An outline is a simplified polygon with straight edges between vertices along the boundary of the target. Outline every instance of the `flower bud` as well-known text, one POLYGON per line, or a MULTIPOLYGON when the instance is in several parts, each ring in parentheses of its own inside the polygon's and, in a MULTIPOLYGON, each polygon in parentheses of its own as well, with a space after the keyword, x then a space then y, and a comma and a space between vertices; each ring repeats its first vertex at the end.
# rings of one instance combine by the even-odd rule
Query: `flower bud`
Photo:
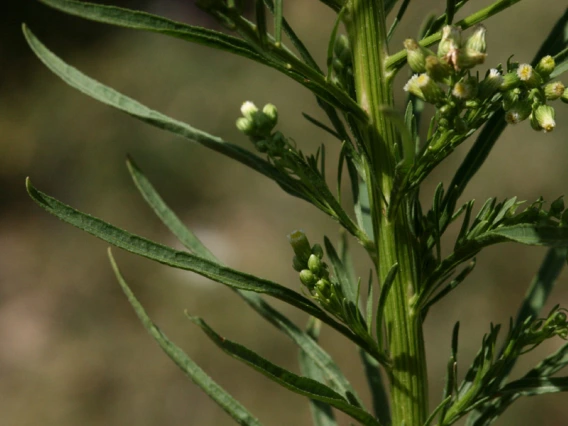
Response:
POLYGON ((547 105, 540 105, 533 113, 535 121, 538 123, 540 129, 542 129, 545 133, 550 132, 554 129, 556 125, 555 120, 555 109, 547 105))
POLYGON ((407 61, 412 71, 419 73, 422 73, 426 71, 425 65, 426 57, 435 54, 430 50, 423 47, 414 39, 406 39, 404 42, 404 46, 407 52, 407 61))
POLYGON ((309 242, 305 233, 301 230, 296 230, 288 235, 288 239, 299 262, 302 262, 302 264, 307 265, 308 260, 311 254, 311 248, 309 242))
POLYGON ((456 133, 460 134, 464 134, 468 131, 468 126, 466 122, 462 117, 458 116, 457 115, 454 119, 454 129, 456 133))
POLYGON ((253 121, 251 119, 243 117, 239 117, 236 121, 236 125, 237 129, 246 135, 250 135, 254 134, 255 128, 253 121))
POLYGON ((487 99, 494 95, 499 89, 503 83, 503 77, 497 69, 493 68, 489 72, 485 78, 485 79, 480 82, 479 87, 479 94, 482 99, 487 99))
POLYGON ((542 83, 542 78, 533 68, 530 64, 520 64, 516 72, 520 80, 529 87, 539 87, 542 83))
POLYGON ((308 268, 314 275, 319 276, 321 271, 322 265, 322 263, 320 259, 317 255, 313 254, 311 254, 308 260, 308 268))
POLYGON ((241 112, 243 116, 243 117, 247 118, 252 121, 253 120, 255 115, 258 111, 258 109, 254 103, 250 101, 247 101, 242 104, 241 108, 241 112))
POLYGON ((314 244, 311 250, 311 253, 316 255, 319 259, 322 259, 324 254, 323 249, 320 244, 316 244, 318 243, 314 244))
POLYGON ((425 100, 425 97, 417 83, 417 80, 419 76, 418 74, 414 74, 408 81, 403 88, 404 91, 406 91, 423 100, 425 100))
POLYGON ((516 72, 508 72, 510 73, 506 73, 503 77, 503 80, 500 89, 502 91, 507 91, 511 89, 515 88, 519 86, 521 82, 521 80, 516 72))
POLYGON ((503 93, 503 101, 502 99, 503 109, 506 111, 512 108, 519 100, 522 93, 522 90, 519 88, 514 88, 503 93))
MULTIPOLYGON (((450 58, 455 56, 461 44, 461 28, 453 26, 448 25, 443 27, 442 32, 442 36, 441 40, 439 44, 437 53, 439 57, 444 58, 450 58)), ((452 62, 449 59, 448 62, 452 62)))
POLYGON ((505 118, 508 124, 516 124, 526 119, 530 116, 531 112, 531 106, 526 102, 516 102, 510 109, 505 112, 505 118))
POLYGON ((541 58, 541 59, 536 67, 536 71, 544 78, 548 78, 550 75, 554 70, 556 65, 553 57, 549 55, 541 58))
POLYGON ((560 98, 563 94, 565 90, 565 86, 560 81, 556 81, 545 85, 544 89, 544 93, 547 100, 555 100, 560 98))
POLYGON ((303 284, 310 289, 314 286, 317 281, 317 277, 309 270, 305 269, 300 272, 299 276, 302 283, 303 284))
POLYGON ((461 100, 467 100, 471 99, 475 97, 477 93, 477 88, 473 79, 465 79, 465 80, 457 82, 454 86, 452 90, 452 95, 457 98, 461 100))
POLYGON ((328 280, 324 279, 320 279, 320 280, 316 282, 315 287, 324 300, 330 298, 332 290, 331 288, 331 284, 328 280))
POLYGON ((425 66, 426 72, 434 81, 439 82, 443 82, 450 74, 452 70, 450 66, 443 60, 433 55, 428 55, 425 60, 425 66))
POLYGON ((264 106, 262 111, 264 115, 268 117, 271 121, 273 124, 273 126, 275 126, 277 122, 278 116, 277 108, 272 104, 269 103, 264 106))
POLYGON ((436 82, 427 75, 428 74, 423 73, 418 76, 416 80, 417 85, 423 95, 425 100, 430 103, 435 104, 442 100, 445 96, 444 92, 436 82))
POLYGON ((476 26, 473 33, 466 41, 464 47, 469 50, 481 53, 486 53, 486 42, 485 38, 486 32, 486 28, 481 24, 476 26))
POLYGON ((457 70, 465 70, 470 69, 480 64, 483 64, 487 55, 481 52, 468 49, 463 49, 458 52, 454 67, 457 70))

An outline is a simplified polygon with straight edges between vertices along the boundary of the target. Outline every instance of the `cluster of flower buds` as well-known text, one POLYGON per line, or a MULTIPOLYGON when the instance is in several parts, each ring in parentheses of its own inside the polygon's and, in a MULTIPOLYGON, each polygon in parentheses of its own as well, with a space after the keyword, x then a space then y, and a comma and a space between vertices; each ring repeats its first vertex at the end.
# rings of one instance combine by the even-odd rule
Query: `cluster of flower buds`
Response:
POLYGON ((236 120, 236 125, 239 130, 249 137, 259 152, 266 153, 271 157, 277 157, 281 156, 285 149, 287 142, 283 135, 279 132, 272 132, 277 123, 278 115, 276 107, 271 104, 266 104, 261 111, 256 106, 253 102, 245 101, 241 107, 242 116, 236 120))
POLYGON ((331 77, 332 83, 347 89, 352 78, 352 55, 348 37, 344 35, 339 35, 336 39, 334 44, 333 55, 331 59, 331 68, 333 72, 331 77))
MULTIPOLYGON (((514 124, 529 118, 533 129, 549 132, 555 128, 554 109, 547 103, 559 99, 568 103, 568 91, 560 81, 551 82, 550 77, 556 65, 552 56, 545 56, 535 68, 527 64, 507 63, 507 72, 503 74, 500 67, 489 70, 482 81, 469 70, 485 61, 486 55, 485 27, 478 25, 468 39, 462 40, 461 28, 452 26, 445 26, 442 31, 442 37, 436 53, 420 45, 414 39, 408 39, 404 42, 409 66, 415 73, 403 88, 408 92, 429 103, 436 105, 440 114, 438 125, 462 133, 467 132, 474 123, 468 123, 465 111, 470 110, 488 112, 501 105, 505 111, 507 123, 514 124)), ((475 118, 481 114, 470 114, 475 118)))
POLYGON ((299 274, 300 281, 314 299, 329 312, 340 318, 344 317, 343 316, 342 300, 344 299, 342 295, 340 286, 334 284, 330 278, 328 266, 323 260, 323 248, 318 244, 311 246, 305 233, 299 229, 291 233, 288 237, 291 246, 295 254, 293 261, 293 267, 299 274))
POLYGON ((550 76, 556 66, 554 59, 550 56, 544 56, 534 68, 528 64, 510 63, 508 71, 503 77, 503 83, 501 88, 503 100, 503 107, 506 112, 506 119, 509 124, 515 124, 528 119, 533 129, 548 132, 552 131, 556 125, 554 108, 548 103, 560 99, 568 104, 568 91, 561 81, 550 81, 550 76))

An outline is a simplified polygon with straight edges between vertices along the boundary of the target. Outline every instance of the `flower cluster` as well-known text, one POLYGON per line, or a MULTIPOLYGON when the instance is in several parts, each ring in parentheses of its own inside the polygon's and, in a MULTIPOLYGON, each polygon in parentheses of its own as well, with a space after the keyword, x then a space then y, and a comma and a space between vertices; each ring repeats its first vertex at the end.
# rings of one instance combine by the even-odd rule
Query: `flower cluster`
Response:
POLYGON ((262 111, 258 109, 254 103, 250 101, 245 101, 241 107, 241 114, 243 115, 236 120, 236 125, 239 130, 249 137, 249 138, 259 152, 267 154, 268 157, 276 161, 285 155, 289 146, 288 142, 282 133, 278 131, 272 132, 277 123, 278 117, 278 113, 276 107, 272 104, 267 104, 263 107, 262 111))
POLYGON ((550 77, 556 66, 554 59, 550 56, 543 57, 537 66, 508 62, 504 74, 501 66, 489 70, 481 81, 477 74, 472 74, 471 69, 485 61, 486 55, 485 28, 480 25, 475 28, 473 34, 463 41, 460 27, 449 26, 443 27, 441 40, 436 53, 420 45, 414 39, 407 39, 404 43, 410 68, 415 72, 403 89, 429 103, 436 105, 439 112, 438 125, 462 133, 476 127, 474 120, 500 107, 504 109, 507 122, 513 124, 529 119, 533 129, 549 132, 555 128, 555 110, 547 103, 559 99, 568 103, 568 91, 560 81, 551 81, 550 77))
POLYGON ((299 274, 300 281, 311 296, 316 301, 329 312, 343 320, 343 296, 341 287, 331 281, 328 265, 322 261, 323 255, 323 248, 318 244, 311 246, 305 233, 299 229, 291 233, 288 237, 291 246, 295 254, 292 265, 299 274))

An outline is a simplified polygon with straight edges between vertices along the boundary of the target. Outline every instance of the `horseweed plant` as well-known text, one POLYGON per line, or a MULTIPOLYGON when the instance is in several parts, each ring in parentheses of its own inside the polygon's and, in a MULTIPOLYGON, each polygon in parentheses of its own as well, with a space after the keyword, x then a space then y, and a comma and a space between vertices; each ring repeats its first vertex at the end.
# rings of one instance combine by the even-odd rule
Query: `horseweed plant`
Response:
MULTIPOLYGON (((233 288, 250 307, 299 345, 301 376, 268 361, 250 349, 221 337, 200 318, 190 317, 222 350, 293 392, 309 397, 315 425, 335 426, 334 409, 342 411, 362 425, 450 425, 468 414, 468 426, 490 425, 518 397, 568 390, 568 377, 551 377, 568 363, 568 343, 516 380, 507 379, 518 358, 550 338, 568 338, 567 310, 557 306, 547 313, 540 312, 568 254, 568 214, 561 197, 547 205, 541 198, 525 207, 514 197, 500 201, 490 198, 475 214, 473 200, 458 207, 458 199, 507 125, 527 121, 534 130, 550 132, 556 128, 555 109, 568 102, 568 91, 558 78, 568 67, 568 10, 561 16, 531 63, 491 64, 486 70, 486 31, 481 22, 521 1, 501 0, 454 23, 454 17, 469 0, 448 0, 445 13, 426 20, 416 39, 408 38, 399 52, 388 42, 411 1, 404 0, 389 30, 385 22, 398 0, 320 0, 338 14, 329 42, 326 69, 322 70, 284 17, 282 0, 251 0, 254 18, 247 20, 244 0, 201 0, 196 3, 227 30, 220 32, 177 22, 143 12, 70 0, 41 0, 57 10, 103 23, 163 34, 237 54, 275 69, 312 91, 329 122, 325 123, 305 114, 305 118, 341 143, 337 191, 331 189, 325 179, 325 146, 314 154, 302 152, 298 144, 277 129, 278 111, 272 103, 259 108, 249 101, 244 102, 235 126, 251 141, 249 151, 153 110, 77 71, 51 52, 24 26, 24 34, 33 51, 51 70, 71 86, 146 123, 189 139, 234 159, 276 182, 286 193, 305 200, 335 220, 344 229, 337 247, 327 238, 313 245, 303 231, 293 230, 288 237, 293 253, 290 264, 298 272, 300 292, 224 266, 168 208, 140 169, 129 158, 128 167, 138 191, 188 250, 178 251, 127 232, 70 207, 26 184, 31 197, 49 213, 118 247, 172 267, 192 271, 233 288), (500 325, 491 325, 461 383, 457 377, 458 322, 450 340, 446 383, 440 404, 429 414, 423 322, 429 309, 466 279, 475 265, 475 256, 486 247, 506 241, 551 247, 502 343, 497 343, 500 325), (330 356, 317 342, 322 323, 336 330, 358 347, 372 393, 373 411, 369 411, 330 356), (419 202, 420 186, 433 169, 479 129, 480 133, 446 189, 438 184, 430 209, 419 202), (362 283, 353 270, 347 245, 348 234, 364 247, 373 265, 376 278, 362 283), (268 304, 259 294, 275 297, 311 315, 305 332, 268 304), (407 63, 413 74, 404 87, 409 99, 403 114, 394 108, 394 77, 407 63), (450 223, 461 220, 461 228, 449 255, 442 256, 442 238, 450 223), (353 216, 344 209, 339 190, 343 178, 349 180, 353 201, 353 216), (425 138, 417 132, 425 103, 436 107, 425 138), (283 44, 283 32, 292 46, 283 44)), ((260 425, 258 420, 199 368, 180 348, 170 341, 150 319, 125 282, 109 250, 110 260, 119 282, 139 318, 169 357, 240 425, 260 425)))

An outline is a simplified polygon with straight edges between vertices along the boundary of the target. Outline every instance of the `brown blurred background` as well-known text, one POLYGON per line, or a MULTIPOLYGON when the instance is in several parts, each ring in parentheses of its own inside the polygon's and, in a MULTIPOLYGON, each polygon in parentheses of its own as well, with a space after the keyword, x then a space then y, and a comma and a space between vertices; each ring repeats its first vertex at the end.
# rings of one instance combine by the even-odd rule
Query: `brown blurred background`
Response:
MULTIPOLYGON (((315 243, 324 233, 334 239, 338 227, 312 207, 283 193, 275 184, 249 170, 199 146, 153 128, 85 97, 56 78, 28 51, 19 28, 24 20, 41 40, 73 66, 145 104, 226 139, 248 146, 234 126, 242 102, 249 99, 260 105, 270 101, 279 107, 280 129, 308 153, 325 141, 329 150, 329 179, 332 183, 338 144, 302 119, 301 112, 320 116, 311 93, 277 73, 242 59, 162 36, 114 28, 67 17, 30 0, 5 3, 0 16, 0 422, 1 426, 56 425, 230 425, 234 423, 172 364, 140 325, 116 283, 107 260, 104 243, 47 215, 26 196, 23 178, 30 176, 35 185, 65 202, 136 233, 178 247, 177 243, 147 208, 131 182, 123 161, 130 153, 174 209, 221 259, 233 267, 300 289, 290 264, 292 255, 285 236, 293 229, 302 228, 315 243)), ((310 425, 307 401, 287 391, 223 354, 184 317, 184 310, 203 317, 224 336, 245 344, 276 363, 297 371, 297 350, 291 342, 252 312, 228 289, 190 273, 174 270, 115 250, 123 273, 156 322, 215 379, 268 425, 310 425)), ((478 267, 465 284, 431 311, 426 323, 432 406, 440 401, 453 323, 461 320, 460 358, 462 374, 491 323, 505 323, 513 315, 546 249, 504 245, 487 250, 478 259, 478 267)), ((558 104, 558 131, 547 135, 532 131, 527 122, 508 129, 463 199, 512 196, 531 201, 542 195, 549 201, 568 191, 568 106, 558 104)), ((544 36, 566 7, 566 1, 531 1, 519 3, 507 14, 488 20, 489 67, 504 61, 513 53, 518 61, 530 61, 544 36)), ((316 0, 286 1, 286 15, 323 65, 328 35, 333 25, 333 14, 316 0)), ((521 398, 498 424, 505 425, 567 425, 566 395, 521 398)), ((111 3, 145 10, 199 25, 215 25, 189 2, 172 0, 116 0, 111 3)), ((325 329, 321 340, 368 402, 369 398, 355 349, 336 333, 325 329)), ((403 38, 415 36, 421 20, 431 8, 441 14, 446 1, 427 0, 412 3, 393 43, 399 47, 403 38)), ((423 195, 427 204, 439 179, 448 182, 472 141, 456 151, 428 182, 423 195)), ((521 374, 564 342, 555 339, 525 358, 514 373, 521 374)), ((563 274, 550 302, 568 306, 567 275, 563 274)), ((305 315, 273 302, 299 324, 306 322, 305 315)), ((458 19, 491 2, 474 0, 459 14, 458 19)), ((360 251, 356 250, 358 269, 365 277, 370 266, 360 251)), ((402 105, 402 78, 397 90, 402 105)))

